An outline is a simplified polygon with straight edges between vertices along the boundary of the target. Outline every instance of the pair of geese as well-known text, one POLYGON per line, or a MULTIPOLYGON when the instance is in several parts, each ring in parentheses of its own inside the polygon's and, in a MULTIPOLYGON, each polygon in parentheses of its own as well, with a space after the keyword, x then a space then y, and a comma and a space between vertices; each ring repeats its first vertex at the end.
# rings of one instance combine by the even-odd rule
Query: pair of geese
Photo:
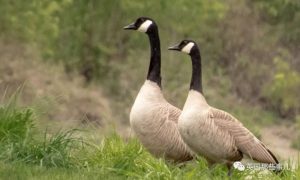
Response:
POLYGON ((146 17, 140 17, 133 23, 123 28, 126 30, 135 30, 146 33, 149 37, 151 49, 151 56, 147 79, 141 88, 132 107, 130 114, 130 124, 136 135, 143 145, 149 152, 157 157, 162 157, 177 162, 182 162, 190 160, 194 158, 195 154, 202 156, 208 161, 209 165, 220 163, 226 164, 230 171, 233 163, 242 159, 245 154, 252 159, 264 163, 278 164, 279 162, 270 150, 234 117, 228 113, 210 106, 206 101, 202 89, 202 79, 200 50, 195 42, 190 40, 184 40, 179 44, 169 48, 169 50, 181 51, 190 55, 192 63, 192 76, 190 84, 190 88, 187 99, 182 110, 172 105, 165 100, 161 90, 161 80, 160 71, 161 65, 160 42, 157 24, 151 19, 146 17))

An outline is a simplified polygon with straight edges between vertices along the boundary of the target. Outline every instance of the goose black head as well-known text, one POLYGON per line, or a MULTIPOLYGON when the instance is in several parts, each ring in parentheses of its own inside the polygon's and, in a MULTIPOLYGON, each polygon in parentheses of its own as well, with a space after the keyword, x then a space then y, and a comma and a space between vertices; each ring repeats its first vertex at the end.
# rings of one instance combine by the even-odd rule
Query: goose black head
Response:
POLYGON ((197 45, 194 41, 190 40, 184 40, 179 43, 179 44, 169 47, 168 50, 174 50, 183 52, 189 54, 190 56, 192 52, 197 50, 198 49, 197 45))
POLYGON ((150 33, 154 31, 157 27, 155 22, 150 18, 146 17, 139 17, 136 21, 128 25, 123 28, 125 30, 135 30, 146 33, 150 33))

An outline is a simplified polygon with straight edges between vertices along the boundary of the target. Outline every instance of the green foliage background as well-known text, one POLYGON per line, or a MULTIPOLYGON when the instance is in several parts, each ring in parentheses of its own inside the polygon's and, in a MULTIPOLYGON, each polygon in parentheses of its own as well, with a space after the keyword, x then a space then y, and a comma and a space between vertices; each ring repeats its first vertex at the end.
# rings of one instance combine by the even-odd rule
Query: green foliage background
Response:
POLYGON ((166 93, 175 103, 181 105, 184 100, 190 72, 190 65, 186 58, 180 55, 167 52, 166 47, 184 38, 195 39, 200 45, 204 63, 205 88, 208 92, 212 89, 222 94, 233 94, 242 99, 253 104, 258 104, 273 110, 283 117, 294 118, 299 114, 300 100, 299 92, 300 88, 299 76, 300 64, 299 48, 300 44, 300 2, 296 0, 286 1, 277 0, 271 1, 258 0, 252 1, 222 0, 203 1, 197 0, 185 1, 181 0, 173 1, 156 0, 152 1, 126 0, 65 0, 41 1, 37 0, 25 1, 7 1, 1 0, 0 34, 3 39, 17 39, 24 43, 31 43, 46 60, 64 65, 66 72, 75 71, 83 75, 88 82, 93 80, 99 82, 115 101, 116 108, 125 110, 120 116, 127 113, 131 97, 135 97, 136 91, 131 88, 139 86, 145 78, 149 54, 148 40, 143 34, 122 31, 122 27, 133 21, 140 16, 149 16, 156 20, 159 26, 162 46, 163 57, 162 77, 166 93))

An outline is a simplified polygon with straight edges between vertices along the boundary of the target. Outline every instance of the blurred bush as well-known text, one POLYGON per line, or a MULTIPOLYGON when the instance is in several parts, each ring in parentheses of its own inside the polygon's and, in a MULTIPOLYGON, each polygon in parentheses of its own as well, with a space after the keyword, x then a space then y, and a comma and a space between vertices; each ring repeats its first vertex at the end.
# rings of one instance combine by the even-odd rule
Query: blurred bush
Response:
POLYGON ((223 46, 224 52, 221 56, 223 66, 232 81, 232 91, 238 96, 253 104, 259 104, 277 111, 280 116, 294 119, 299 112, 300 106, 300 102, 297 94, 300 92, 299 80, 300 78, 299 72, 300 68, 299 52, 294 50, 297 49, 299 41, 297 33, 298 29, 295 25, 297 18, 299 4, 294 1, 287 1, 283 2, 258 0, 253 2, 231 0, 226 2, 232 5, 221 24, 223 34, 219 36, 223 39, 223 46), (275 17, 267 9, 271 9, 292 18, 287 21, 275 17), (291 6, 286 4, 291 3, 295 5, 288 14, 283 13, 291 6), (289 35, 295 37, 290 40, 289 35), (291 28, 288 32, 286 28, 291 28))
POLYGON ((289 64, 280 57, 275 57, 274 60, 275 68, 276 68, 274 76, 270 82, 265 86, 264 94, 272 106, 283 116, 295 117, 299 113, 300 105, 300 98, 299 94, 300 86, 300 74, 292 69, 289 64))
POLYGON ((204 67, 204 83, 208 92, 217 89, 217 93, 224 95, 234 95, 252 104, 261 104, 279 112, 281 116, 294 118, 300 107, 297 95, 299 87, 300 55, 299 51, 300 33, 299 25, 300 21, 300 4, 298 0, 285 1, 277 0, 273 1, 261 0, 250 1, 228 0, 193 0, 187 1, 181 0, 171 1, 157 0, 149 1, 127 0, 64 0, 42 1, 37 0, 25 1, 8 1, 0 0, 1 23, 0 28, 0 39, 17 39, 21 42, 32 44, 44 58, 55 63, 63 64, 67 72, 75 71, 83 75, 88 82, 97 81, 113 96, 116 109, 124 109, 119 114, 122 119, 127 112, 132 99, 137 90, 131 89, 142 82, 149 62, 144 60, 149 57, 148 41, 146 37, 137 33, 124 32, 122 27, 133 21, 140 16, 149 16, 156 20, 160 28, 161 43, 162 51, 163 85, 166 89, 166 94, 177 99, 175 104, 182 102, 186 96, 186 87, 189 83, 190 65, 188 61, 178 61, 173 59, 184 57, 166 51, 167 46, 184 38, 193 39, 200 43, 204 67), (288 58, 280 57, 283 50, 288 58))
POLYGON ((274 29, 280 33, 281 40, 285 42, 285 45, 292 47, 295 45, 300 45, 300 31, 299 27, 300 21, 300 1, 298 0, 275 0, 271 1, 263 0, 255 0, 256 4, 255 2, 256 7, 261 11, 260 15, 263 20, 273 25, 274 25, 274 29))

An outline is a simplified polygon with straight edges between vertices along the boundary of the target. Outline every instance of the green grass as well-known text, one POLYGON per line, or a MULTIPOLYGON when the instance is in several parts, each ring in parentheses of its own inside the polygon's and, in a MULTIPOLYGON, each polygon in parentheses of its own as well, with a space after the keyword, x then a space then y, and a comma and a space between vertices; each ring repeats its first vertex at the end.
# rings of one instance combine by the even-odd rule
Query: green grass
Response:
MULTIPOLYGON (((161 159, 155 158, 148 153, 136 139, 130 139, 125 141, 119 136, 114 133, 108 135, 101 139, 93 138, 89 138, 88 132, 76 130, 70 130, 60 131, 51 134, 47 132, 41 133, 36 129, 35 124, 36 122, 33 110, 28 108, 16 108, 14 97, 10 102, 0 105, 0 179, 205 179, 228 179, 226 166, 218 165, 212 168, 208 168, 206 161, 202 158, 183 164, 174 164, 161 159)), ((264 174, 247 170, 243 172, 233 171, 232 179, 244 179, 249 176, 255 179, 259 178, 268 179, 294 179, 300 178, 300 167, 296 170, 285 170, 280 176, 270 172, 264 174)))

